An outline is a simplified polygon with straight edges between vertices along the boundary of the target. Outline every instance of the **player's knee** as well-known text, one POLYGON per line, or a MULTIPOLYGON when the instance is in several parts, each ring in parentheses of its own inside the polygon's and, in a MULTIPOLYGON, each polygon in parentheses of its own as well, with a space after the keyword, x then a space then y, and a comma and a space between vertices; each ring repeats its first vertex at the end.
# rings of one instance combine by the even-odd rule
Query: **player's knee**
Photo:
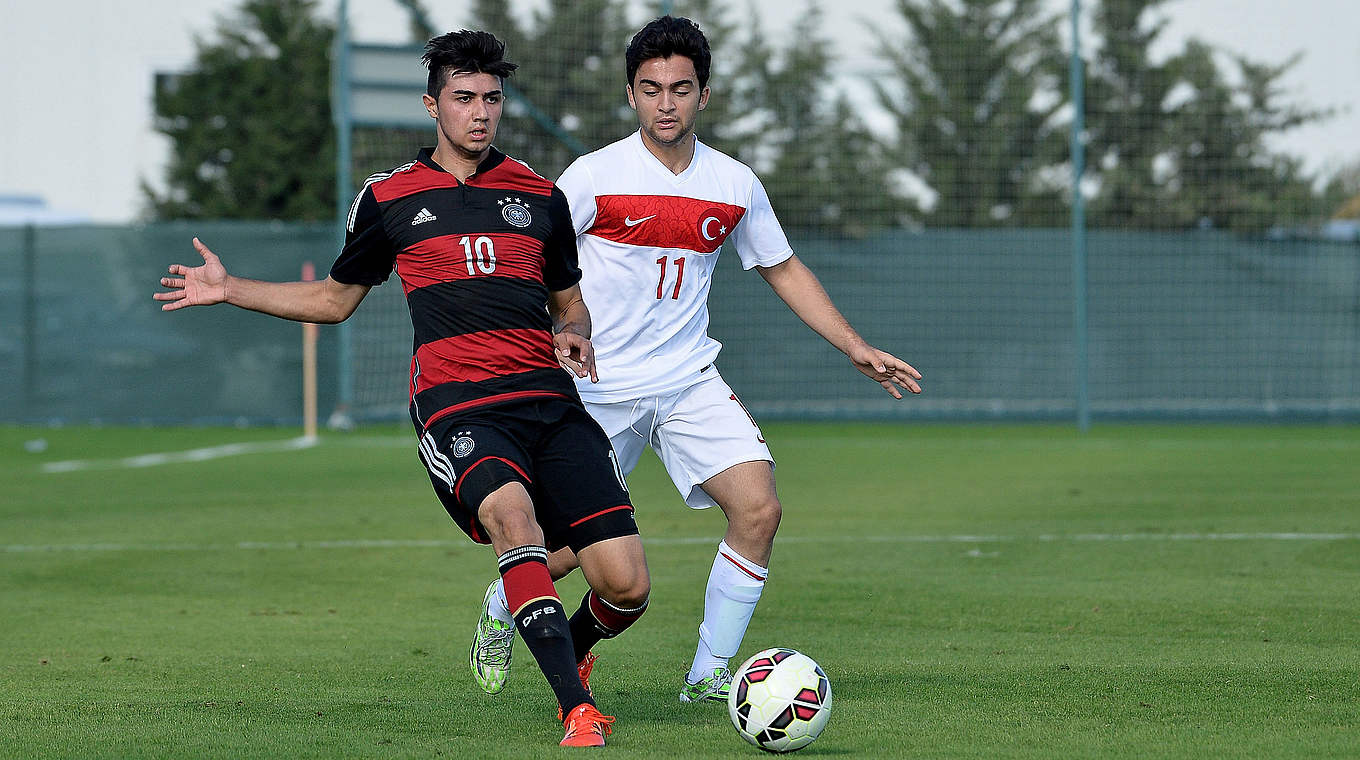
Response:
POLYGON ((772 495, 753 501, 741 510, 743 531, 753 536, 769 539, 773 539, 782 518, 782 505, 777 496, 772 495))
POLYGON ((531 511, 515 503, 502 501, 495 503, 484 503, 478 511, 478 518, 494 540, 499 539, 507 543, 516 545, 542 543, 542 533, 531 511))
POLYGON ((596 590, 601 598, 620 609, 636 609, 645 605, 650 595, 650 578, 645 568, 631 567, 624 571, 611 573, 605 580, 604 587, 596 590))
POLYGON ((645 577, 627 587, 619 596, 615 603, 618 607, 633 609, 643 607, 647 604, 650 594, 650 580, 645 577))

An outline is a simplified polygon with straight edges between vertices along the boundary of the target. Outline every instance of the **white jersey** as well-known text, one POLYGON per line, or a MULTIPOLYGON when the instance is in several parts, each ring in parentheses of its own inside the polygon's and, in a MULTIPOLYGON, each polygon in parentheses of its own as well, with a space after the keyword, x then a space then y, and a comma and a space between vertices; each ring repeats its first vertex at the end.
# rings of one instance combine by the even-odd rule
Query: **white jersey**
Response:
POLYGON ((608 403, 674 392, 698 380, 700 370, 714 361, 722 345, 707 335, 709 320, 707 301, 713 273, 722 243, 732 241, 745 269, 782 263, 793 254, 762 185, 750 167, 697 141, 691 165, 676 176, 645 147, 639 131, 574 161, 556 182, 567 198, 577 235, 583 297, 591 315, 599 384, 578 380, 578 390, 586 402, 608 403))

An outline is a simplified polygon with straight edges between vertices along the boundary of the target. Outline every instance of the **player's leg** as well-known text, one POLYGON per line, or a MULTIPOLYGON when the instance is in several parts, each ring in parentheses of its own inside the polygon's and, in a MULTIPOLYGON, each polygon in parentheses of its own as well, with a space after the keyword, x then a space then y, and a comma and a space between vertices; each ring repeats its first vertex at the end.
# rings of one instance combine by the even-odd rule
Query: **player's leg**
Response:
MULTIPOLYGON (((599 715, 593 699, 579 678, 569 622, 548 571, 544 534, 537 520, 529 494, 520 482, 512 481, 498 488, 483 500, 478 510, 479 521, 485 526, 496 552, 507 600, 514 615, 516 627, 533 655, 557 698, 561 712, 567 715, 579 713, 587 719, 599 715)), ((574 738, 570 729, 563 744, 574 738)), ((602 745, 604 730, 600 730, 598 743, 602 745)))
MULTIPOLYGON (((551 544, 570 546, 577 556, 590 587, 570 623, 580 682, 587 688, 594 657, 589 650, 601 640, 615 638, 644 614, 650 590, 650 580, 622 470, 604 432, 579 404, 563 402, 541 402, 546 426, 532 453, 536 480, 535 498, 551 544)), ((567 710, 564 723, 570 737, 579 729, 587 740, 594 737, 602 741, 610 728, 589 715, 585 720, 567 710)))
MULTIPOLYGON (((602 404, 585 403, 586 409, 594 420, 599 423, 609 437, 618 467, 625 479, 638 462, 650 436, 656 417, 656 406, 653 399, 643 401, 602 404)), ((493 641, 498 629, 513 629, 513 618, 508 608, 501 582, 497 579, 492 582, 485 595, 473 644, 473 656, 483 641, 493 641)), ((548 560, 549 570, 554 581, 559 580, 580 566, 579 560, 571 547, 563 547, 550 553, 548 560)))
POLYGON ((503 408, 453 419, 422 435, 420 450, 442 503, 453 518, 476 542, 490 543, 497 553, 499 570, 516 628, 539 665, 562 710, 570 711, 584 709, 586 714, 597 715, 592 698, 578 679, 569 621, 547 569, 547 534, 530 493, 535 475, 527 447, 536 439, 541 425, 533 410, 503 408))
POLYGON ((705 608, 697 649, 680 696, 686 702, 725 699, 730 681, 728 662, 737 652, 763 590, 774 537, 783 511, 775 490, 771 456, 757 425, 715 369, 709 377, 674 396, 663 408, 653 444, 672 479, 691 508, 719 505, 730 522, 723 541, 719 544, 705 588, 705 608))
POLYGON ((774 536, 783 511, 776 494, 773 470, 768 461, 740 463, 704 482, 702 487, 718 504, 728 519, 728 527, 715 555, 705 589, 704 619, 699 628, 699 638, 682 697, 686 701, 725 699, 730 681, 729 661, 738 651, 765 585, 774 536))
POLYGON ((579 555, 581 569, 590 587, 571 621, 575 652, 578 662, 585 662, 591 650, 598 641, 615 638, 640 618, 647 606, 650 590, 650 581, 640 536, 635 534, 601 541, 582 548, 579 555))
MULTIPOLYGON (((478 460, 468 458, 470 441, 474 451, 493 445, 485 439, 495 433, 477 430, 477 437, 450 434, 472 430, 452 430, 449 425, 440 425, 429 431, 422 430, 419 420, 413 420, 420 436, 419 454, 426 467, 435 491, 450 516, 462 530, 478 543, 490 543, 485 526, 480 523, 474 508, 466 505, 460 497, 469 485, 454 470, 466 470, 478 460)), ((499 574, 484 599, 494 593, 500 595, 503 614, 495 618, 483 614, 477 624, 469 654, 470 669, 480 687, 489 694, 499 693, 503 688, 509 673, 515 634, 515 621, 504 602, 503 586, 499 574)), ((482 482, 477 487, 494 486, 498 484, 482 482)))
POLYGON ((540 476, 537 493, 544 512, 550 508, 561 522, 559 533, 578 558, 590 588, 570 621, 582 679, 587 679, 595 661, 590 649, 601 640, 614 638, 634 623, 646 610, 650 581, 621 465, 604 432, 581 406, 564 404, 555 407, 557 423, 535 451, 535 467, 540 476))

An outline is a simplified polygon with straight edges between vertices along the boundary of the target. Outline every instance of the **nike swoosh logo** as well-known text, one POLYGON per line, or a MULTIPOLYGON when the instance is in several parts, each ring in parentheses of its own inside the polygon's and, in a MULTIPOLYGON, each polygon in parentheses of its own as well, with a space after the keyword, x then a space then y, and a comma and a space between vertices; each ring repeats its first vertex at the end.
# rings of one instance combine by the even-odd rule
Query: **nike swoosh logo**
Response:
POLYGON ((630 228, 655 217, 655 215, 645 217, 634 220, 626 216, 623 223, 630 228))

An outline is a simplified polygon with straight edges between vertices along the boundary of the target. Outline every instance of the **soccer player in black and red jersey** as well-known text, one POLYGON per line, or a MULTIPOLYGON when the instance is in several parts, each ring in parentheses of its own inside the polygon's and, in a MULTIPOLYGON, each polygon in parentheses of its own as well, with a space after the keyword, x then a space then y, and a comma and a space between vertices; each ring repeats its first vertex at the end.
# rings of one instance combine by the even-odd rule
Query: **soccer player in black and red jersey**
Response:
POLYGON ((599 712, 585 680, 591 660, 579 665, 597 641, 617 635, 639 618, 646 607, 651 583, 628 495, 608 438, 583 408, 571 374, 595 377, 589 314, 580 296, 575 233, 565 197, 553 184, 492 146, 504 104, 503 81, 517 66, 504 59, 504 45, 489 33, 463 30, 431 39, 422 58, 430 72, 424 104, 436 124, 436 147, 421 150, 415 161, 370 178, 349 211, 346 243, 324 281, 267 283, 229 275, 218 257, 195 237, 202 266, 172 265, 155 297, 166 311, 221 302, 295 321, 336 323, 350 317, 369 290, 396 270, 407 298, 414 329, 410 413, 419 438, 419 452, 442 504, 472 541, 493 546, 515 625, 554 691, 564 720, 563 746, 602 746, 614 719, 599 712), (566 547, 576 551, 590 588, 577 612, 568 620, 548 572, 547 552, 566 547))

